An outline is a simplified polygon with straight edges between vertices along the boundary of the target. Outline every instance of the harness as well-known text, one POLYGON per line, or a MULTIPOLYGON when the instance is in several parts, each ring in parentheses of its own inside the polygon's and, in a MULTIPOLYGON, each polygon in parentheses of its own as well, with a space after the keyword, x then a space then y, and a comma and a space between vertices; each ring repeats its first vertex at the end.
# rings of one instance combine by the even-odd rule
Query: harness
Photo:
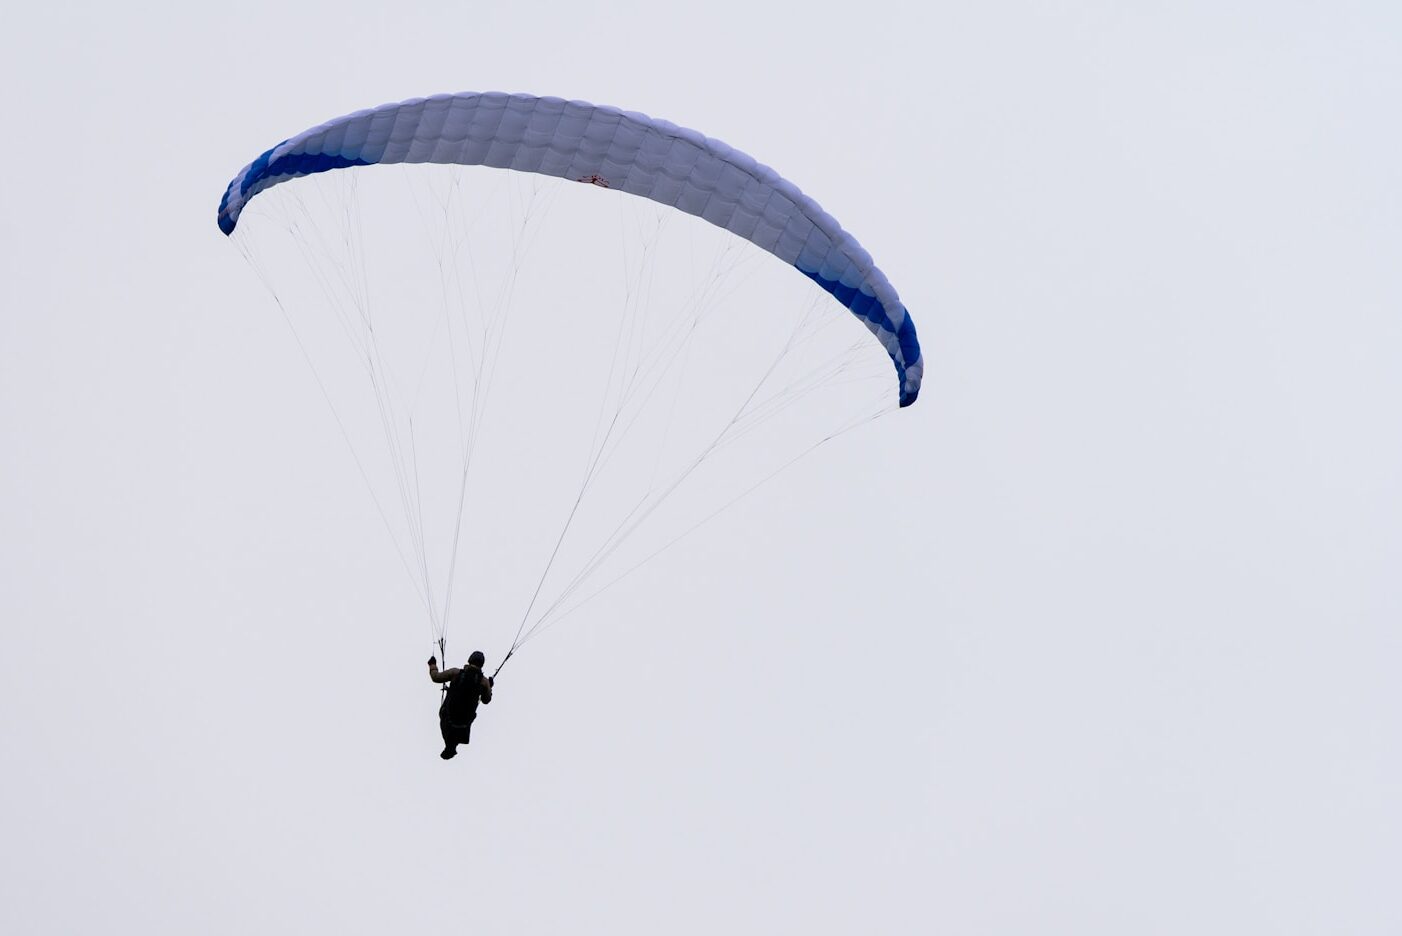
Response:
POLYGON ((472 666, 465 666, 449 683, 440 708, 440 717, 456 724, 468 724, 474 720, 481 696, 483 676, 481 670, 472 666))

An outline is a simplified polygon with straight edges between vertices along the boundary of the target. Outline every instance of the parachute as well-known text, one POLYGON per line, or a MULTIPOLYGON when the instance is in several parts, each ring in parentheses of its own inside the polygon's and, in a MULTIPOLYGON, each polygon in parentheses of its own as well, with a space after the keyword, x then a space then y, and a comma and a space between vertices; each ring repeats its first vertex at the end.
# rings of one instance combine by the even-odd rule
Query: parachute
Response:
POLYGON ((219 204, 217 220, 274 295, 328 402, 429 619, 430 635, 441 650, 464 566, 476 575, 474 619, 492 618, 511 602, 499 595, 515 588, 525 609, 504 657, 824 442, 918 396, 923 364, 911 316, 868 252, 812 199, 768 167, 714 138, 638 113, 558 98, 496 93, 466 93, 409 100, 347 115, 304 131, 262 153, 232 179, 219 204), (551 278, 592 280, 571 303, 592 316, 611 306, 584 255, 608 237, 602 224, 559 247, 543 275, 531 272, 525 257, 551 231, 540 217, 568 192, 619 192, 623 309, 611 352, 577 317, 542 312, 516 363, 515 397, 537 396, 546 376, 565 382, 548 393, 550 407, 580 403, 582 379, 556 372, 597 361, 602 395, 596 420, 582 409, 546 429, 515 413, 498 431, 496 468, 479 466, 492 386, 508 344, 506 324, 521 284, 542 288, 551 278), (382 202, 422 220, 424 250, 411 249, 399 221, 362 220, 377 203, 359 187, 360 166, 402 164, 411 198, 386 193, 382 202), (794 283, 814 296, 780 328, 781 312, 746 280, 765 252, 803 273, 794 283), (744 470, 716 481, 719 502, 666 518, 663 503, 727 450, 744 470), (557 461, 578 426, 584 479, 558 497, 535 486, 535 474, 557 461), (687 220, 670 253, 658 246, 664 229, 689 215, 719 229, 710 267, 697 260, 699 281, 687 291, 670 274, 706 253, 697 225, 687 220), (584 592, 639 528, 670 521, 652 550, 591 593, 584 592), (316 352, 348 341, 346 376, 368 376, 369 404, 357 404, 316 352), (886 403, 823 428, 826 407, 852 400, 851 385, 874 382, 886 403), (289 310, 318 304, 330 311, 319 344, 289 310), (275 266, 301 257, 312 274, 278 286, 275 266), (534 553, 540 573, 515 586, 509 582, 517 557, 534 553), (806 425, 792 414, 821 390, 830 393, 806 425), (358 436, 351 413, 357 407, 380 422, 358 436), (549 448, 506 450, 538 434, 550 437, 549 448), (871 333, 855 343, 844 336, 853 316, 871 333), (435 463, 442 466, 439 504, 430 507, 435 463), (506 181, 501 191, 476 190, 489 175, 506 181), (776 432, 779 415, 809 434, 776 432), (713 327, 711 354, 691 353, 713 327), (438 442, 426 431, 436 419, 446 429, 438 442), (718 388, 727 378, 741 383, 730 397, 718 388), (246 231, 260 205, 262 230, 246 231), (731 321, 715 311, 736 302, 731 321), (497 274, 483 273, 495 251, 497 274))
POLYGON ((642 114, 558 98, 498 93, 466 93, 409 100, 343 116, 297 135, 264 152, 232 180, 219 205, 218 224, 226 235, 232 234, 249 199, 272 186, 298 177, 350 167, 400 163, 479 165, 572 179, 641 196, 699 217, 752 242, 807 275, 857 316, 889 353, 900 383, 900 406, 910 406, 918 395, 923 367, 914 325, 893 287, 873 263, 870 255, 810 198, 767 166, 715 139, 642 114))

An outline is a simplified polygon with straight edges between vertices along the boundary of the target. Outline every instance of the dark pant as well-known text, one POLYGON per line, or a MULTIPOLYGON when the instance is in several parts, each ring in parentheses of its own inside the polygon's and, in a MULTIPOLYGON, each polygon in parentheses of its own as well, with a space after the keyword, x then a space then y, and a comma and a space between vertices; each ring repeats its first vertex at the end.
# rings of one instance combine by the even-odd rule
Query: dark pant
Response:
POLYGON ((440 714, 440 727, 446 750, 454 751, 458 744, 470 744, 471 723, 475 718, 475 714, 465 723, 457 723, 452 721, 445 715, 440 714))

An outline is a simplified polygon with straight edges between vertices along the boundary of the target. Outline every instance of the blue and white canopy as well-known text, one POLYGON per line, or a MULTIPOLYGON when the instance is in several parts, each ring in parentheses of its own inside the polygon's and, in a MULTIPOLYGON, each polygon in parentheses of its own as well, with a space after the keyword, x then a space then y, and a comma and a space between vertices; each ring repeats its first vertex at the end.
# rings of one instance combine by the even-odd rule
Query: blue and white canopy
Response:
POLYGON ((218 223, 223 232, 232 235, 244 206, 260 191, 296 177, 352 166, 400 163, 482 165, 587 182, 651 199, 701 218, 738 235, 787 262, 823 287, 865 324, 889 353, 898 374, 901 407, 916 401, 924 368, 913 322, 897 294, 865 249, 815 202, 773 170, 714 138, 642 114, 558 98, 498 93, 463 93, 410 100, 349 114, 300 133, 263 153, 233 179, 219 204, 218 223))

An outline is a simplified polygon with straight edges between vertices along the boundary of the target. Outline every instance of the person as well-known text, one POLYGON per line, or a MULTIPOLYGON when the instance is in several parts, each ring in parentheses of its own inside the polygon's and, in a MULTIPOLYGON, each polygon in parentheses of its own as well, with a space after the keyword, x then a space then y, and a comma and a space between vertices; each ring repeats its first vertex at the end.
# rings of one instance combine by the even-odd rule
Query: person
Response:
POLYGON ((435 683, 448 683, 447 692, 439 711, 440 727, 445 746, 440 755, 445 761, 456 756, 458 744, 469 744, 471 725, 476 716, 479 702, 487 705, 492 701, 493 678, 484 674, 485 656, 481 651, 474 651, 469 657, 466 667, 438 671, 436 656, 431 656, 428 662, 430 679, 435 683))

